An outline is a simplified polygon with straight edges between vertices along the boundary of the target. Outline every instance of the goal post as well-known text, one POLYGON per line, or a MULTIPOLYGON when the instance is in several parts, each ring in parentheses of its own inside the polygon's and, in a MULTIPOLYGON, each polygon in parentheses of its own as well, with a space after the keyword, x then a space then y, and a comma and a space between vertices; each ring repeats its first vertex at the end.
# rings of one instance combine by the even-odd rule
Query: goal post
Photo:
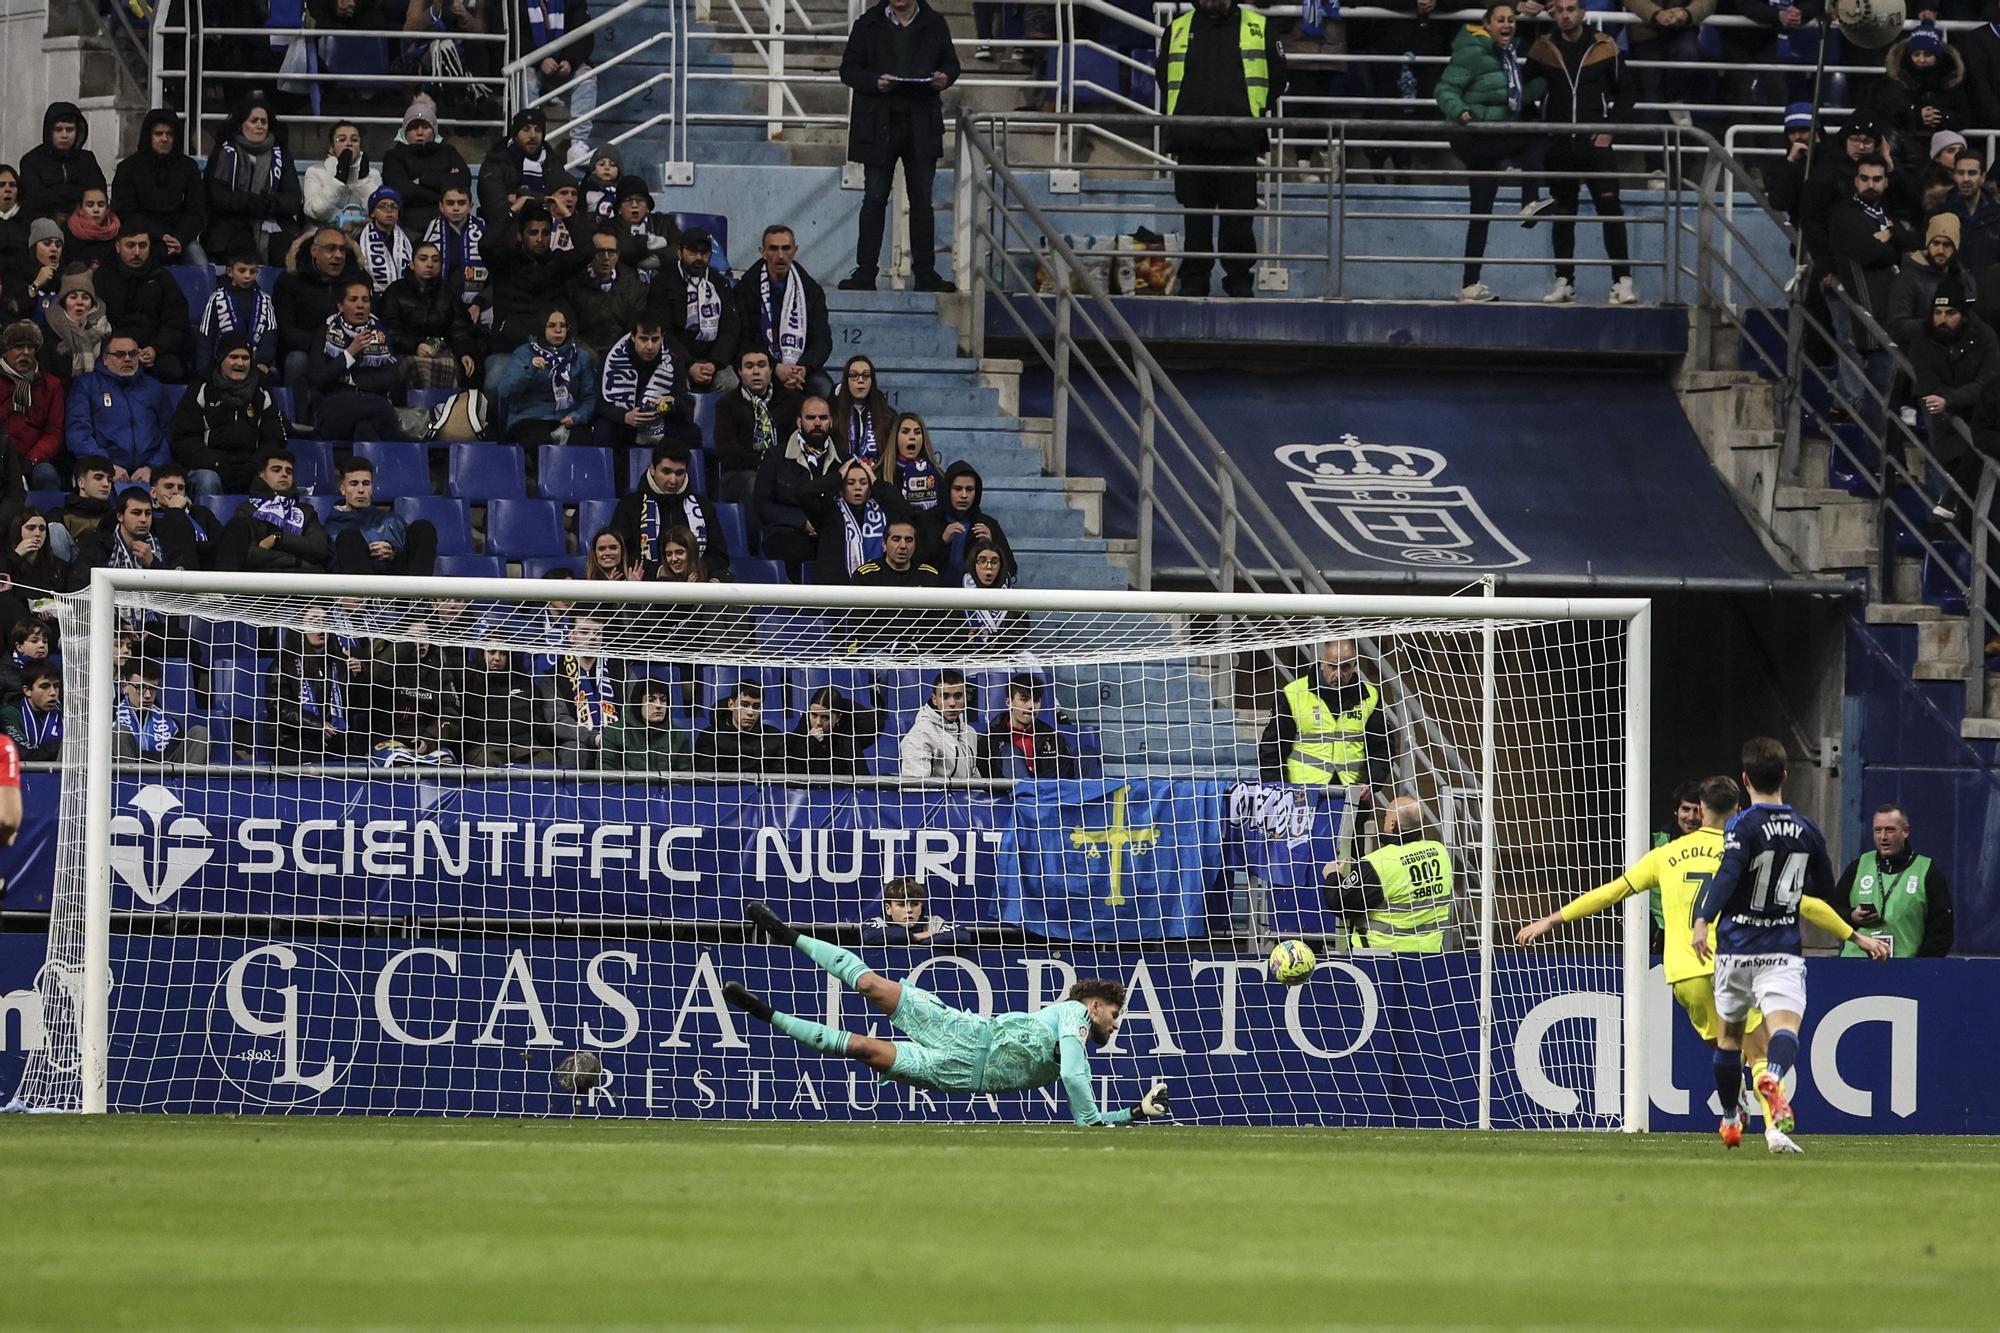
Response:
POLYGON ((1643 897, 1565 941, 1517 950, 1512 929, 1643 856, 1649 834, 1650 611, 1644 599, 930 590, 102 570, 63 606, 66 686, 89 706, 65 740, 65 803, 48 962, 38 983, 48 1046, 31 1060, 24 1099, 53 1109, 660 1116, 1032 1120, 1055 1114, 1053 1094, 949 1099, 867 1089, 868 1077, 736 1023, 718 1000, 732 977, 862 1032, 872 1019, 807 964, 741 932, 741 901, 768 892, 872 963, 982 1013, 1042 1005, 1093 970, 1128 982, 1128 1022, 1103 1063, 1105 1092, 1163 1072, 1188 1120, 1259 1124, 1647 1127, 1644 1007, 1649 922, 1643 897), (1415 797, 1458 870, 1441 952, 1385 950, 1360 917, 1321 904, 1304 857, 1338 856, 1344 874, 1381 839, 1376 813, 1344 793, 1277 780, 1264 766, 1277 691, 1335 637, 1355 640, 1385 716, 1394 791, 1415 797), (678 761, 636 768, 586 725, 565 741, 477 755, 471 719, 495 713, 498 667, 432 698, 440 716, 411 718, 399 671, 410 659, 464 674, 489 650, 532 679, 534 723, 636 725, 639 694, 679 737, 678 761), (339 755, 288 747, 274 707, 313 696, 300 657, 311 633, 360 644, 353 680, 394 735, 339 755), (753 687, 787 735, 808 735, 820 693, 875 731, 832 769, 703 759, 702 740, 753 687), (899 753, 949 672, 964 680, 966 725, 1001 737, 972 778, 904 778, 899 753), (160 704, 212 733, 199 763, 150 755, 119 672, 158 654, 160 704), (1285 935, 1306 937, 1322 958, 1313 980, 1289 992, 1262 975, 1262 954, 1285 935), (932 938, 895 918, 894 881, 914 882, 932 938), (1036 720, 1005 730, 1014 688, 1036 720), (603 1069, 579 1090, 579 1060, 603 1069))

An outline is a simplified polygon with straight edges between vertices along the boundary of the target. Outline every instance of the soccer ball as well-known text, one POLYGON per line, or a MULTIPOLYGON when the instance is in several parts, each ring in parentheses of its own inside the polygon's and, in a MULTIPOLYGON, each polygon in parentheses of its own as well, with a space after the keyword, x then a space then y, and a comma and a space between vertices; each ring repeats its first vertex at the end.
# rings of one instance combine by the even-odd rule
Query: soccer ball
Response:
POLYGON ((1308 946, 1299 940, 1287 940, 1278 944, 1272 951, 1269 958, 1269 970, 1273 979, 1287 986, 1298 986, 1310 977, 1316 966, 1316 956, 1308 946))
POLYGON ((1906 0, 1832 0, 1828 13, 1844 38, 1857 45, 1872 49, 1884 48, 1900 37, 1906 18, 1906 0))

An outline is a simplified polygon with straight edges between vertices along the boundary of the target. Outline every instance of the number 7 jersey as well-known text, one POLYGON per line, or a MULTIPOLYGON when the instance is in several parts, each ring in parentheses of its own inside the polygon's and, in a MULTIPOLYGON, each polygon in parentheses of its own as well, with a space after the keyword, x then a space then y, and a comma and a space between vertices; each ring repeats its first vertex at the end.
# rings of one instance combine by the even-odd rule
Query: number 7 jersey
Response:
POLYGON ((1799 903, 1806 894, 1826 900, 1835 883, 1823 835, 1815 823, 1784 804, 1757 804, 1735 816, 1727 826, 1720 866, 1696 900, 1694 916, 1709 920, 1715 928, 1715 953, 1731 955, 1801 954, 1799 903))

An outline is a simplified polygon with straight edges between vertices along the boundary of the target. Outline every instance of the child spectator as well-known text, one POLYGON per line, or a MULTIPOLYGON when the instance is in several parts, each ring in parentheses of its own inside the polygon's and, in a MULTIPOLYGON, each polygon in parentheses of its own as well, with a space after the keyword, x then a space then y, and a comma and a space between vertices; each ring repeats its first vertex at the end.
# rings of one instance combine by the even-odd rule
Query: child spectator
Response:
POLYGON ((106 179, 97 160, 87 147, 89 127, 77 104, 59 100, 48 105, 43 118, 41 143, 22 156, 19 172, 21 208, 29 218, 49 218, 76 210, 86 187, 104 188, 106 179))
POLYGON ((821 687, 811 697, 794 731, 787 738, 788 769, 793 775, 839 779, 856 777, 867 772, 866 751, 873 747, 880 733, 881 717, 879 707, 858 711, 850 697, 831 687, 821 687))
POLYGON ((832 401, 835 440, 847 455, 881 466, 898 416, 879 385, 872 361, 866 355, 848 359, 841 384, 836 388, 832 401))
POLYGON ((965 717, 968 685, 962 672, 948 667, 938 673, 929 699, 919 710, 910 729, 901 740, 900 777, 917 780, 967 780, 974 776, 980 749, 980 738, 965 717))
POLYGON ((85 265, 94 271, 115 262, 114 244, 121 231, 120 220, 110 207, 108 189, 102 185, 90 185, 83 188, 78 205, 68 214, 65 222, 68 238, 65 253, 70 263, 85 265))
POLYGON ((602 767, 630 772, 662 772, 687 770, 689 763, 687 741, 670 719, 670 685, 648 677, 632 684, 626 706, 605 730, 602 767))
POLYGON ((53 762, 59 760, 63 733, 62 702, 62 672, 53 663, 41 662, 28 671, 22 696, 4 705, 4 724, 6 733, 16 744, 22 760, 32 762, 53 762))
POLYGON ((617 182, 615 197, 615 215, 609 224, 618 241, 622 265, 649 277, 678 259, 680 232, 671 216, 656 213, 654 199, 644 180, 638 176, 626 175, 617 182))
POLYGON ((11 447, 25 473, 30 490, 58 490, 63 484, 55 463, 64 453, 64 391, 61 382, 40 367, 42 336, 32 323, 23 319, 0 329, 0 447, 11 447))
POLYGON ((584 172, 581 184, 581 206, 585 216, 608 221, 616 216, 618 203, 618 187, 623 171, 621 155, 614 146, 602 146, 594 152, 584 172))
POLYGON ((268 377, 279 364, 278 324, 275 304, 258 283, 260 266, 254 252, 244 247, 228 253, 223 279, 204 304, 196 334, 196 364, 200 374, 208 374, 214 368, 220 342, 226 335, 241 334, 248 344, 253 361, 262 375, 268 377))
POLYGON ((171 421, 172 457, 188 471, 188 484, 196 496, 246 493, 256 474, 258 457, 285 448, 289 439, 283 417, 264 385, 264 374, 253 360, 250 341, 246 333, 224 333, 218 343, 216 364, 205 382, 183 395, 171 421))
POLYGON ((441 192, 438 215, 426 225, 421 239, 438 247, 441 257, 443 279, 467 308, 468 319, 476 325, 485 306, 484 294, 488 276, 484 254, 486 228, 482 220, 471 215, 471 195, 466 187, 451 184, 441 192))
POLYGON ((108 317, 97 297, 93 275, 83 265, 73 265, 62 274, 55 301, 43 313, 44 327, 41 365, 71 389, 76 381, 94 372, 111 331, 108 317))
POLYGON ((951 932, 953 928, 949 922, 927 911, 926 893, 922 884, 910 876, 891 878, 884 886, 882 912, 863 923, 862 943, 881 945, 908 945, 930 943, 951 932))
POLYGON ((982 509, 983 479, 971 464, 959 459, 946 469, 941 503, 922 515, 922 559, 938 568, 949 585, 957 583, 966 571, 966 554, 972 542, 985 541, 997 547, 1010 571, 1016 566, 1010 547, 1000 522, 982 509))
POLYGON ((308 167, 304 173, 303 210, 307 222, 324 227, 347 228, 369 217, 371 197, 382 188, 381 174, 369 165, 360 128, 344 120, 331 128, 324 158, 308 167))
POLYGON ((365 724, 365 709, 357 706, 357 693, 365 693, 363 658, 344 651, 322 623, 313 623, 310 614, 305 631, 284 631, 272 676, 269 707, 276 734, 276 751, 288 764, 363 758, 371 747, 365 724))
POLYGON ((905 504, 912 512, 920 514, 935 507, 940 500, 941 472, 923 417, 913 412, 903 412, 895 418, 892 433, 894 446, 883 468, 884 479, 897 488, 905 504))
POLYGON ((113 742, 115 757, 122 759, 170 763, 207 764, 210 734, 204 725, 187 726, 160 707, 162 679, 158 665, 132 657, 121 670, 121 695, 116 709, 113 742))
POLYGON ((368 219, 361 229, 358 239, 363 270, 378 295, 409 271, 412 254, 411 240, 401 227, 402 199, 395 190, 384 187, 374 191, 368 198, 368 219))
POLYGON ((387 328, 373 313, 372 289, 368 278, 353 274, 340 281, 338 308, 326 321, 323 341, 310 378, 316 397, 314 416, 318 437, 330 440, 393 440, 403 437, 391 398, 400 392, 401 373, 387 328))
POLYGON ((266 264, 281 263, 288 240, 297 227, 304 202, 291 159, 279 140, 278 126, 267 102, 257 93, 240 102, 221 132, 208 158, 206 178, 210 213, 203 244, 208 254, 224 254, 247 248, 266 264))
POLYGON ((32 670, 50 660, 50 635, 48 627, 39 616, 30 615, 16 622, 9 633, 11 649, 4 658, 0 658, 0 703, 11 701, 23 691, 27 677, 32 670))
POLYGON ((572 320, 566 309, 551 309, 541 322, 541 335, 514 349, 495 389, 507 414, 507 439, 525 445, 571 442, 573 430, 590 424, 595 406, 596 364, 590 352, 572 339, 572 320))

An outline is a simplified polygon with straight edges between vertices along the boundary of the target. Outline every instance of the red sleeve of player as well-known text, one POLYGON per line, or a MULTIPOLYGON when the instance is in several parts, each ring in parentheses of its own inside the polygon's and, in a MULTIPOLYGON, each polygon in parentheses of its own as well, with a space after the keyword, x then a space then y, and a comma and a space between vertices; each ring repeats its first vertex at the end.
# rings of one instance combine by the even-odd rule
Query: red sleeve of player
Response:
POLYGON ((21 764, 18 749, 11 737, 0 733, 0 787, 20 788, 21 764))

